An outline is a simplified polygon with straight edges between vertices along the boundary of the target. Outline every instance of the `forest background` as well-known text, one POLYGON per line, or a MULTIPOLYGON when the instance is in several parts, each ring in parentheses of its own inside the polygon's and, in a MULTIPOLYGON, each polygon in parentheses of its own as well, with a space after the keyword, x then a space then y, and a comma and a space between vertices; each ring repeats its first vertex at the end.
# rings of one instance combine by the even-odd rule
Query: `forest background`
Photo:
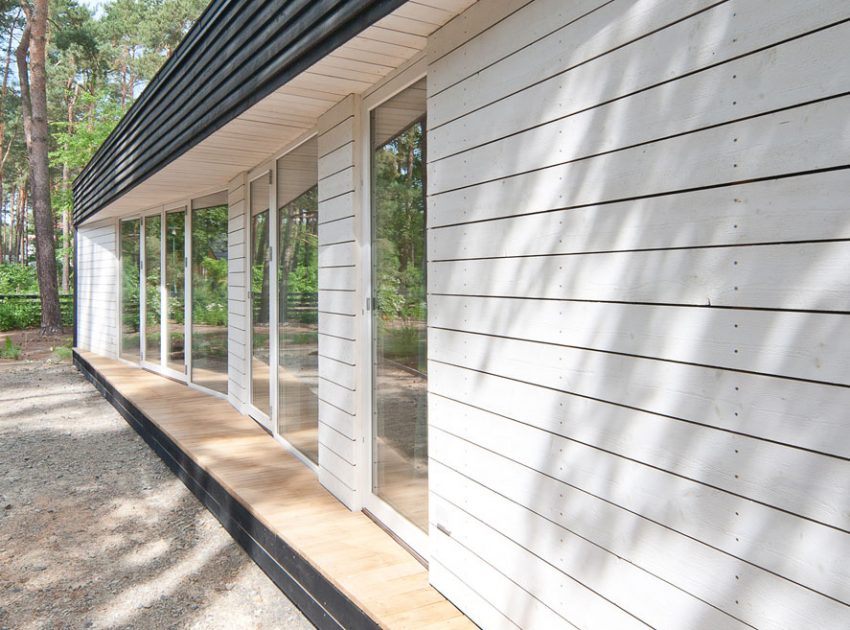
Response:
POLYGON ((60 296, 69 295, 73 287, 73 267, 72 182, 133 102, 174 50, 207 4, 207 0, 114 0, 97 5, 70 0, 0 0, 0 205, 0 331, 43 325, 41 302, 48 302, 42 289, 41 299, 12 297, 39 294, 40 284, 46 285, 43 270, 36 264, 37 252, 35 199, 38 188, 39 173, 32 169, 27 147, 24 110, 28 106, 27 89, 31 87, 34 103, 37 89, 37 38, 31 38, 34 11, 47 19, 44 40, 49 159, 48 180, 58 304, 62 303, 62 324, 70 326, 71 300, 60 296))

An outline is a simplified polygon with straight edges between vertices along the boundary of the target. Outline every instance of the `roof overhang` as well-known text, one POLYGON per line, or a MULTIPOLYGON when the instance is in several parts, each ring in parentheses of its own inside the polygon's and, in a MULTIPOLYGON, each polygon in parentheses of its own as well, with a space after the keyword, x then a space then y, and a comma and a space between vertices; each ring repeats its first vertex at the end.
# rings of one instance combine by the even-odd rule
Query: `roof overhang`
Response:
POLYGON ((363 92, 424 49, 428 35, 472 4, 475 0, 290 0, 213 0, 178 48, 81 173, 74 185, 74 223, 127 214, 189 197, 224 185, 241 172, 251 169, 279 148, 313 128, 320 116, 348 94, 363 92))

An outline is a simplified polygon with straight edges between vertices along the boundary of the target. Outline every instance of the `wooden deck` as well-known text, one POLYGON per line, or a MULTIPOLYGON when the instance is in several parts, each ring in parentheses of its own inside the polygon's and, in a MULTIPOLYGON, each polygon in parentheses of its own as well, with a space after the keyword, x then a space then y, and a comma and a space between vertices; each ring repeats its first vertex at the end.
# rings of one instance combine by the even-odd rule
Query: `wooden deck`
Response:
POLYGON ((264 570, 319 627, 446 628, 475 627, 465 616, 428 584, 427 570, 364 514, 349 511, 320 485, 314 474, 290 454, 252 420, 240 414, 227 403, 151 373, 85 351, 75 350, 75 363, 184 482, 215 515, 264 570))

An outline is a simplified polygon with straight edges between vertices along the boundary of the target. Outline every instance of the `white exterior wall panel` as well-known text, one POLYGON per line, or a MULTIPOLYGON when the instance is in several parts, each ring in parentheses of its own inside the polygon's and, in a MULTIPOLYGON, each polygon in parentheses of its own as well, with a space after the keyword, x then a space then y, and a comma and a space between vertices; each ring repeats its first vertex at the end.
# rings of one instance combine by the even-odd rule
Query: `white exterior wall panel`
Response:
POLYGON ((76 319, 78 347, 102 355, 114 358, 118 357, 118 303, 119 281, 117 224, 115 220, 110 219, 81 226, 77 229, 77 312, 76 319))
POLYGON ((228 400, 239 410, 245 413, 248 400, 248 362, 250 354, 250 342, 248 337, 247 284, 247 250, 246 185, 244 175, 231 181, 228 186, 228 364, 228 400))
POLYGON ((432 583, 483 627, 840 628, 850 625, 850 435, 848 387, 850 228, 847 211, 850 91, 848 6, 838 1, 769 3, 645 0, 630 3, 482 0, 430 37, 428 83, 430 524, 432 583))
POLYGON ((360 99, 353 95, 344 99, 320 118, 318 139, 319 259, 319 479, 326 488, 350 508, 359 510, 361 503, 360 472, 359 465, 363 431, 359 412, 358 373, 363 358, 359 351, 359 333, 361 320, 357 306, 360 293, 359 244, 359 178, 360 168, 355 159, 360 125, 360 99))

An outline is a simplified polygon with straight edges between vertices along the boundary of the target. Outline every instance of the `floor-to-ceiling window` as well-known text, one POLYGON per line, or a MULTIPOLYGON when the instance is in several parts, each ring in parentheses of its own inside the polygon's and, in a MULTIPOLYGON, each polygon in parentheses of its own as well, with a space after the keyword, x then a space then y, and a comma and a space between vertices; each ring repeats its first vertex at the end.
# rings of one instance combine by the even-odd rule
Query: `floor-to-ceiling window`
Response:
POLYGON ((161 360, 161 308, 162 296, 160 288, 161 282, 161 235, 162 223, 160 214, 144 217, 144 261, 145 295, 144 361, 153 364, 159 364, 161 360))
POLYGON ((191 382, 221 393, 227 393, 228 381, 228 249, 228 208, 225 195, 219 195, 193 202, 191 221, 191 295, 192 299, 191 358, 191 382))
POLYGON ((372 268, 372 489, 373 493, 421 529, 427 529, 428 519, 427 484, 427 361, 425 139, 426 85, 423 79, 374 109, 371 114, 372 268))
POLYGON ((251 337, 252 346, 251 357, 251 404, 268 418, 271 414, 270 377, 271 352, 270 333, 271 298, 270 289, 272 269, 270 238, 271 225, 269 208, 270 192, 269 173, 252 181, 250 185, 251 216, 250 229, 250 269, 251 337))
POLYGON ((119 353, 120 357, 129 361, 139 362, 141 342, 140 333, 140 299, 141 277, 140 252, 141 242, 141 223, 140 218, 120 221, 120 256, 121 278, 120 314, 121 318, 119 353))
POLYGON ((166 298, 166 308, 165 322, 166 334, 165 347, 166 367, 177 372, 184 372, 186 350, 185 345, 186 235, 186 214, 185 209, 165 213, 165 271, 164 286, 166 298))
POLYGON ((314 463, 318 463, 318 171, 318 143, 315 136, 277 161, 278 281, 278 395, 277 429, 279 434, 314 463))

